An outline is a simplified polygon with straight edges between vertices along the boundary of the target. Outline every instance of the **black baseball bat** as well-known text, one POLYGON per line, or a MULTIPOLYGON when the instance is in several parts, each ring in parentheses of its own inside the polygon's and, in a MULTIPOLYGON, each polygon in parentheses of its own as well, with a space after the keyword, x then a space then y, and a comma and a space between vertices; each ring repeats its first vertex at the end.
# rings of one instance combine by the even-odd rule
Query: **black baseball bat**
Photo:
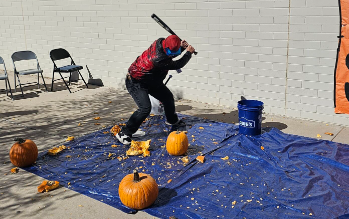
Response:
MULTIPOLYGON (((178 35, 176 34, 175 34, 173 30, 170 30, 172 29, 168 27, 157 15, 153 14, 150 16, 162 27, 171 34, 174 35, 178 35)), ((197 52, 195 51, 194 50, 194 54, 197 55, 197 52)))

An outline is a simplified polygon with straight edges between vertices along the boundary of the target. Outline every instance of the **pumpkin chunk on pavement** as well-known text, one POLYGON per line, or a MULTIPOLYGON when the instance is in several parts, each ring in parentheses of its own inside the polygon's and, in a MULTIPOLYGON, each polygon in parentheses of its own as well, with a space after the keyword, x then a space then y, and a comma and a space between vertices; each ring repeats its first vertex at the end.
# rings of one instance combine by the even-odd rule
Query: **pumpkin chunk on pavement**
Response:
POLYGON ((68 136, 66 140, 67 141, 73 141, 74 140, 74 136, 68 136))
POLYGON ((11 173, 18 173, 19 169, 20 168, 16 167, 11 169, 11 173))
POLYGON ((46 192, 50 191, 57 188, 59 186, 59 182, 57 181, 51 181, 45 180, 41 183, 42 184, 38 186, 38 191, 39 193, 46 192))

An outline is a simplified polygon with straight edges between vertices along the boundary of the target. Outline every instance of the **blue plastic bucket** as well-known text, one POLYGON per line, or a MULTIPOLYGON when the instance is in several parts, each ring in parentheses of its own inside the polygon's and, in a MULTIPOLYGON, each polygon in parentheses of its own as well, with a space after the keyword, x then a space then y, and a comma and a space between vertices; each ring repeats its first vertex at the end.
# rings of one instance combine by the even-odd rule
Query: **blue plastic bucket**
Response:
POLYGON ((262 111, 264 107, 263 106, 263 102, 255 100, 242 100, 238 102, 238 106, 239 126, 239 132, 240 134, 249 135, 260 135, 261 133, 262 111))

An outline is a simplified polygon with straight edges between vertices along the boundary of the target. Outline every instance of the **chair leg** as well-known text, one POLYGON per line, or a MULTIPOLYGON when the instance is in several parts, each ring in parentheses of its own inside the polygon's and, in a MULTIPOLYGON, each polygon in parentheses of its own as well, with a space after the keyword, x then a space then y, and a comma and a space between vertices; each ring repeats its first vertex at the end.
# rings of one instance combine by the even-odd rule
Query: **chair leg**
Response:
POLYGON ((47 90, 45 91, 48 91, 47 88, 44 78, 42 72, 41 75, 45 89, 47 90))
POLYGON ((16 72, 14 75, 14 82, 15 88, 15 92, 17 92, 16 90, 17 86, 16 83, 16 72))
POLYGON ((82 75, 78 69, 78 72, 80 75, 87 88, 88 88, 88 86, 82 75))
POLYGON ((6 94, 8 97, 8 91, 7 80, 9 79, 5 79, 6 90, 6 94))
POLYGON ((51 89, 51 93, 53 90, 54 78, 54 74, 55 72, 53 70, 52 82, 51 89))
POLYGON ((9 92, 10 90, 12 100, 13 100, 13 96, 10 84, 9 80, 7 78, 6 82, 7 81, 9 88, 9 92))
POLYGON ((19 77, 19 74, 17 74, 17 78, 19 83, 20 89, 21 87, 22 96, 24 97, 23 89, 22 88, 19 77))
POLYGON ((40 89, 39 78, 39 72, 37 75, 37 81, 38 89, 40 89))
POLYGON ((71 82, 72 72, 70 72, 69 81, 69 85, 71 85, 71 82))
POLYGON ((60 71, 59 73, 61 77, 68 89, 71 94, 71 91, 68 85, 64 79, 64 78, 61 73, 60 71))

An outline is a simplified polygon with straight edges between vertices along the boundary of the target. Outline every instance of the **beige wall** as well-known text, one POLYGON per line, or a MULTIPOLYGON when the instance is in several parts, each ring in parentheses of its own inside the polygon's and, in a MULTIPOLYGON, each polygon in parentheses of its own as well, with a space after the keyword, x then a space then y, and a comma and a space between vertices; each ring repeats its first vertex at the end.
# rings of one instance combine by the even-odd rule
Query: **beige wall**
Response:
MULTIPOLYGON (((72 0, 36 0, 16 1, 0 0, 0 54, 4 59, 9 69, 13 68, 10 57, 13 52, 21 50, 31 50, 36 53, 47 77, 51 77, 53 65, 48 55, 51 49, 62 47, 69 51, 77 63, 88 66, 95 78, 102 78, 105 85, 119 88, 123 87, 123 79, 130 64, 157 38, 165 37, 169 34, 151 19, 150 14, 155 13, 167 23, 181 38, 185 39, 195 47, 200 54, 193 57, 180 75, 174 72, 169 85, 174 92, 184 98, 198 101, 224 105, 235 106, 242 95, 249 99, 257 99, 265 102, 265 112, 344 125, 349 125, 349 115, 335 115, 333 107, 333 77, 339 28, 339 16, 338 1, 318 0, 269 0, 227 1, 221 0, 203 1, 195 0, 179 1, 169 0, 161 1, 119 0, 72 0)), ((82 73, 87 77, 86 68, 82 73)))

